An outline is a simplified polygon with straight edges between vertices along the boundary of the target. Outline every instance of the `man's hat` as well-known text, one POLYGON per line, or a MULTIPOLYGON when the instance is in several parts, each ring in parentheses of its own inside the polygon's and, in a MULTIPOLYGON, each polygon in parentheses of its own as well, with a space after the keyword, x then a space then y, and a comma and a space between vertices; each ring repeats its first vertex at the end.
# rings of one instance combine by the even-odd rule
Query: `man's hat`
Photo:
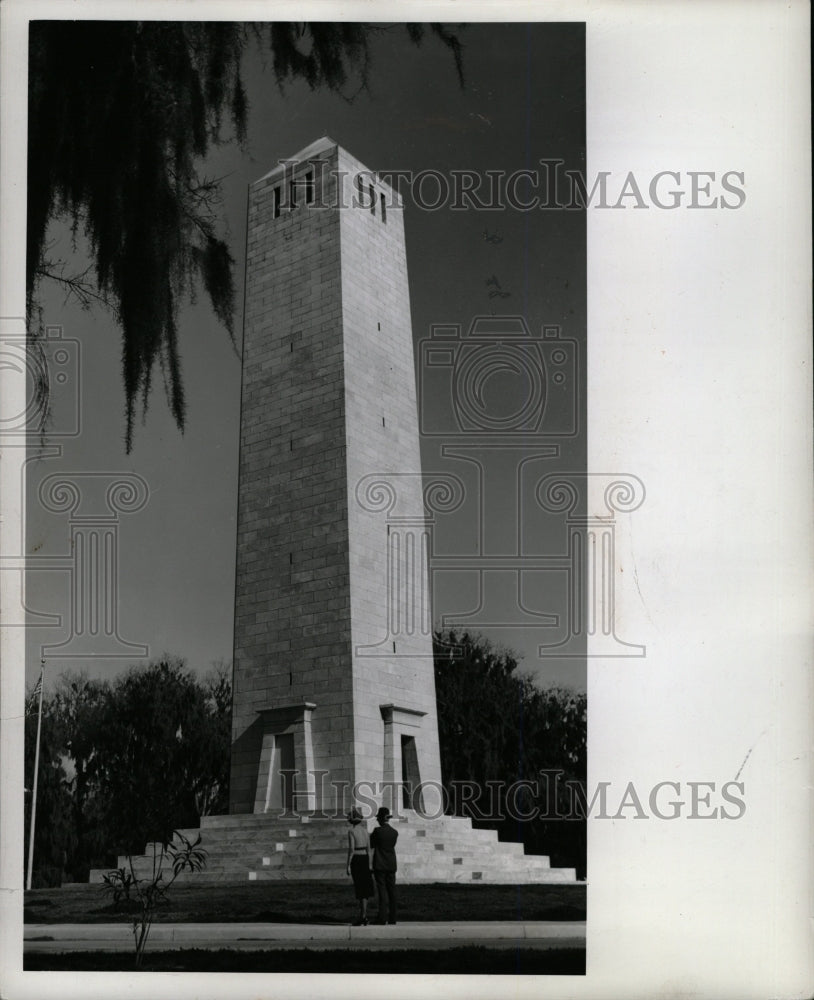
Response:
POLYGON ((377 821, 385 819, 389 820, 391 817, 391 813, 388 808, 383 806, 379 808, 376 815, 377 821))

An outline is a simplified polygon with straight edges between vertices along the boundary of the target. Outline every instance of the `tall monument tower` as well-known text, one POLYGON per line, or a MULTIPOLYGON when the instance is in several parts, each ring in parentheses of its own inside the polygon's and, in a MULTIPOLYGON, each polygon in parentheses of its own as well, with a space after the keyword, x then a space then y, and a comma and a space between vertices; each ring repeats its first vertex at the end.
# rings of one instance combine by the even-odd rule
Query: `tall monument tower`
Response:
POLYGON ((413 352, 402 207, 398 194, 329 138, 319 139, 251 186, 249 197, 238 520, 230 813, 333 810, 355 799, 421 808, 421 802, 393 784, 440 783, 440 774, 413 352), (399 517, 382 518, 382 496, 399 517))
MULTIPOLYGON (((201 816, 199 831, 181 831, 186 837, 201 833, 210 856, 207 872, 180 874, 182 880, 264 879, 343 880, 347 841, 332 817, 355 801, 366 807, 385 804, 401 815, 399 879, 408 882, 573 883, 575 869, 552 869, 546 856, 526 856, 520 844, 499 842, 495 830, 474 829, 468 817, 443 815, 428 585, 428 527, 424 499, 435 509, 446 509, 440 482, 422 487, 414 367, 402 209, 398 194, 330 139, 323 137, 252 185, 249 196, 237 547, 230 816, 201 816)), ((150 877, 155 859, 148 854, 131 861, 138 876, 150 877)), ((91 872, 92 882, 106 877, 102 870, 91 872)))

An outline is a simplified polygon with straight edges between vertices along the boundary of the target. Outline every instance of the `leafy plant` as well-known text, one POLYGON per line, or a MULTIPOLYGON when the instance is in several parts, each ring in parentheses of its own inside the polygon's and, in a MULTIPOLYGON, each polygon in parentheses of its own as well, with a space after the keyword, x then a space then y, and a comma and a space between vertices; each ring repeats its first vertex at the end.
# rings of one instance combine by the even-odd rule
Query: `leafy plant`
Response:
POLYGON ((202 870, 206 866, 207 851, 200 846, 201 838, 200 833, 193 842, 178 831, 174 831, 173 841, 167 844, 153 844, 152 861, 152 871, 148 877, 136 876, 132 854, 127 856, 127 866, 112 870, 103 875, 103 892, 113 897, 114 907, 123 901, 136 903, 139 911, 133 921, 136 968, 141 966, 149 934, 158 907, 167 901, 167 893, 180 873, 186 870, 193 872, 202 870))
POLYGON ((104 890, 108 895, 112 896, 114 906, 118 906, 121 901, 129 902, 131 898, 130 892, 134 882, 133 875, 122 866, 118 869, 112 870, 103 875, 104 890))
POLYGON ((193 872, 201 871, 206 865, 207 851, 200 846, 201 834, 191 841, 178 831, 174 831, 173 840, 167 844, 153 844, 151 876, 144 878, 136 877, 132 855, 128 855, 130 883, 139 906, 139 912, 133 922, 136 968, 141 966, 149 934, 158 906, 167 901, 167 893, 180 873, 186 870, 193 872), (167 862, 172 875, 165 880, 167 862))

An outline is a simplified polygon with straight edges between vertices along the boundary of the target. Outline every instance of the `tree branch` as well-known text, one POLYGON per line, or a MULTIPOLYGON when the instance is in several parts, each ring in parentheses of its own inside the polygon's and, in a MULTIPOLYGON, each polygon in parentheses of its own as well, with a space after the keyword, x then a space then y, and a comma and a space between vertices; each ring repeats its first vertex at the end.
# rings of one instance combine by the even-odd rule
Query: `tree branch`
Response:
POLYGON ((100 303, 113 311, 118 317, 118 311, 107 295, 96 290, 90 282, 84 279, 89 269, 75 276, 69 276, 51 269, 56 266, 53 262, 45 262, 36 272, 38 280, 44 278, 52 280, 66 289, 66 302, 72 294, 84 310, 89 310, 94 302, 100 303))

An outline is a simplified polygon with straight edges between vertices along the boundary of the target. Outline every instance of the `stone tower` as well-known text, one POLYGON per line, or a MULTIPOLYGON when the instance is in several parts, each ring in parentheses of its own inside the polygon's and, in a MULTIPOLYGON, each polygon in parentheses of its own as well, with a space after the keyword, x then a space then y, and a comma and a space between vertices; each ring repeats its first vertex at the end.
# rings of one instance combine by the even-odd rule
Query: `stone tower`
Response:
MULTIPOLYGON (((202 837, 209 857, 205 872, 181 872, 181 881, 276 880, 345 881, 346 827, 333 818, 355 801, 370 811, 382 802, 394 810, 399 830, 399 881, 521 884, 575 881, 575 870, 551 868, 548 856, 526 856, 520 843, 499 842, 495 830, 474 829, 468 817, 443 815, 428 590, 428 522, 424 507, 444 509, 435 481, 422 488, 402 208, 396 193, 331 140, 324 137, 251 186, 249 204, 238 521, 230 815, 201 817, 200 829, 179 831, 185 838, 202 837)), ((152 852, 128 860, 138 877, 151 878, 155 861, 152 852)), ((107 871, 93 870, 91 882, 102 882, 107 871)))
POLYGON ((392 783, 423 784, 423 805, 440 775, 412 336, 402 206, 397 193, 333 141, 323 137, 252 184, 249 194, 237 553, 230 813, 335 810, 356 801, 421 808, 422 801, 392 783), (382 518, 382 497, 398 517, 382 518))

